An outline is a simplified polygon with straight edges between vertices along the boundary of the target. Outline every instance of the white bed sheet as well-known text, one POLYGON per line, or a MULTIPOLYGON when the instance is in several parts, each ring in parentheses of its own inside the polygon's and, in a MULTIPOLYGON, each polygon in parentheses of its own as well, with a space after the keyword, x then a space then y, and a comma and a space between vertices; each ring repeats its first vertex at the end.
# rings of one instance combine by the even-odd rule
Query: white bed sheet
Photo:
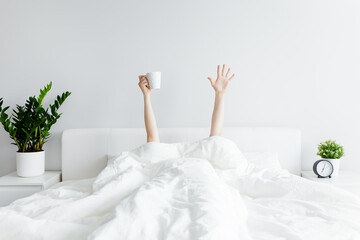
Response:
POLYGON ((109 160, 107 167, 94 179, 87 179, 60 183, 50 189, 16 201, 7 207, 0 208, 0 239, 178 239, 295 239, 360 239, 360 199, 356 196, 332 186, 314 182, 293 175, 284 170, 258 168, 248 162, 233 142, 221 137, 210 137, 197 142, 176 144, 148 143, 132 151, 124 152, 109 160))

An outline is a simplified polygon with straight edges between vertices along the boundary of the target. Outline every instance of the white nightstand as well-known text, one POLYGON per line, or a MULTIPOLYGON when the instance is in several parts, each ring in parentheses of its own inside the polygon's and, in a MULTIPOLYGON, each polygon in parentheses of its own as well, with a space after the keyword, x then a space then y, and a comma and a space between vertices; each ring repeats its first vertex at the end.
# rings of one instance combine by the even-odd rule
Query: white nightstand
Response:
POLYGON ((61 182, 61 171, 46 171, 42 176, 27 178, 18 177, 16 173, 17 172, 13 172, 0 178, 0 207, 5 206, 17 199, 25 197, 48 188, 56 183, 61 182))
POLYGON ((340 171, 339 175, 335 177, 329 178, 318 178, 313 171, 302 171, 301 176, 308 179, 319 182, 325 183, 332 184, 341 188, 345 190, 347 190, 356 194, 360 197, 360 173, 357 173, 349 171, 340 171))

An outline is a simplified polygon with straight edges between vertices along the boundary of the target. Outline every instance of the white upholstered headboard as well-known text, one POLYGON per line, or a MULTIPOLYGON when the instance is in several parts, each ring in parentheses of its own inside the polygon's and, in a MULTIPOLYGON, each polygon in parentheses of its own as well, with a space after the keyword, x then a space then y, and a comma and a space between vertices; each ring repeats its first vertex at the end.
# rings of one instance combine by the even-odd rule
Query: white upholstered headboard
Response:
MULTIPOLYGON (((105 166, 107 161, 107 155, 112 153, 124 151, 133 149, 146 142, 146 134, 144 128, 106 128, 102 129, 71 129, 63 131, 62 140, 62 176, 63 180, 79 179, 93 177, 97 175, 105 166)), ((233 140, 243 152, 277 152, 281 166, 294 174, 300 175, 301 169, 301 135, 300 130, 287 128, 245 127, 237 127, 235 128, 224 128, 223 132, 223 136, 233 140)), ((209 128, 160 128, 159 131, 161 142, 173 142, 192 141, 204 138, 209 135, 209 128)))

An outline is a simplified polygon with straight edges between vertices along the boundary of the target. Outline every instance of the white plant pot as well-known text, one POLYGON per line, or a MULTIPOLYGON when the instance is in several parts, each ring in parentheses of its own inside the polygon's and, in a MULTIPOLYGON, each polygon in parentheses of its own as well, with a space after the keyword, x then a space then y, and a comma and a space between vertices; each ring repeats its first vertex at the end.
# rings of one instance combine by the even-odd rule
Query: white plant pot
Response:
POLYGON ((340 159, 324 159, 327 160, 332 164, 334 169, 333 170, 332 176, 336 177, 337 176, 339 175, 340 163, 340 159))
POLYGON ((45 151, 42 151, 38 152, 16 152, 16 159, 17 175, 21 177, 32 177, 39 176, 43 174, 45 169, 45 151))

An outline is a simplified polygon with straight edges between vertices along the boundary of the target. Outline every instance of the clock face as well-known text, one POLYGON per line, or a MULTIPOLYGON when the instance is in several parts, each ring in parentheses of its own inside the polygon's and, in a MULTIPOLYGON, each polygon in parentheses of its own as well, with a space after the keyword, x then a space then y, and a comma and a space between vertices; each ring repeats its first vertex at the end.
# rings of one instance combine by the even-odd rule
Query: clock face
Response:
POLYGON ((316 166, 316 170, 317 174, 321 176, 322 177, 327 177, 331 175, 333 171, 333 167, 331 163, 330 162, 326 160, 322 160, 321 162, 320 160, 316 166))

